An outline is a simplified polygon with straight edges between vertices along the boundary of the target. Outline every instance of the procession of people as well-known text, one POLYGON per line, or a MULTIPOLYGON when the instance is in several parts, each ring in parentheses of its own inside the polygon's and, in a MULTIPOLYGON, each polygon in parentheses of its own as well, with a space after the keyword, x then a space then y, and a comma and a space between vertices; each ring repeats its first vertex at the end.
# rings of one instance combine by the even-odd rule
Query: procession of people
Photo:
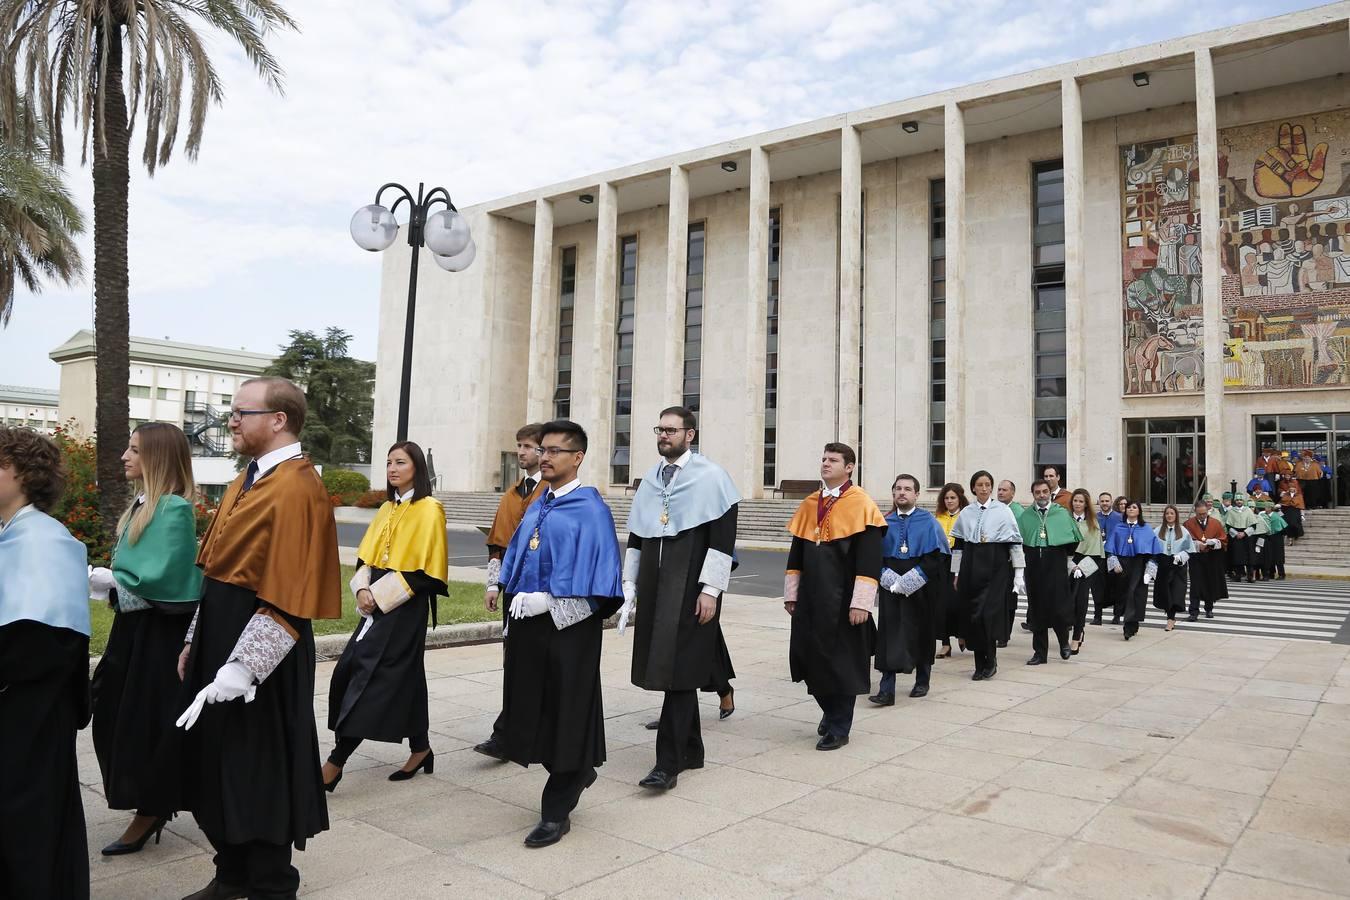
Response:
MULTIPOLYGON (((333 508, 298 439, 307 413, 304 392, 286 379, 262 377, 241 386, 228 417, 235 451, 251 461, 230 486, 200 544, 195 535, 191 462, 187 441, 176 426, 150 422, 135 429, 123 460, 136 496, 117 524, 110 567, 87 568, 84 547, 47 513, 61 493, 61 462, 55 444, 31 431, 0 427, 0 725, 20 764, 0 770, 0 804, 24 832, 0 839, 0 896, 88 897, 88 864, 74 747, 76 732, 90 720, 105 801, 133 816, 103 855, 140 853, 180 811, 192 814, 214 849, 214 878, 189 900, 295 897, 300 878, 291 856, 329 826, 325 794, 338 790, 346 763, 363 741, 408 742, 409 759, 387 775, 392 783, 434 772, 424 655, 427 625, 450 584, 445 519, 420 445, 399 440, 385 454, 386 498, 360 543, 350 588, 360 618, 330 676, 327 711, 332 746, 322 764, 314 720, 315 660, 312 620, 342 615, 333 508), (112 632, 90 683, 85 674, 90 624, 87 597, 113 609, 112 632)), ((931 692, 935 662, 972 650, 974 682, 995 679, 1023 600, 1034 666, 1072 662, 1108 608, 1128 642, 1146 620, 1149 594, 1168 629, 1214 615, 1234 579, 1284 578, 1284 544, 1299 517, 1286 514, 1298 470, 1267 459, 1277 483, 1254 476, 1255 504, 1244 492, 1197 500, 1188 517, 1169 504, 1158 523, 1147 522, 1140 500, 1066 489, 1058 466, 1044 466, 1024 507, 1011 480, 977 470, 967 484, 941 484, 933 511, 920 506, 921 480, 907 472, 894 477, 887 515, 855 481, 855 448, 833 441, 820 451, 820 487, 802 500, 788 523, 782 606, 791 620, 785 652, 788 671, 820 709, 814 749, 829 752, 849 744, 858 696, 879 707, 895 707, 898 676, 914 676, 907 697, 919 702, 931 692)), ((503 671, 500 713, 478 752, 495 760, 545 768, 538 822, 523 838, 530 849, 558 843, 606 757, 601 661, 604 622, 616 613, 618 636, 632 639, 631 684, 660 696, 652 767, 637 785, 658 795, 678 788, 680 774, 706 765, 699 692, 719 694, 719 719, 731 715, 734 669, 721 621, 737 560, 739 494, 727 472, 697 450, 698 423, 692 410, 672 405, 655 422, 655 460, 634 497, 621 549, 609 506, 582 478, 588 434, 568 419, 525 425, 515 435, 521 477, 504 492, 489 535, 485 606, 502 614, 503 671)))

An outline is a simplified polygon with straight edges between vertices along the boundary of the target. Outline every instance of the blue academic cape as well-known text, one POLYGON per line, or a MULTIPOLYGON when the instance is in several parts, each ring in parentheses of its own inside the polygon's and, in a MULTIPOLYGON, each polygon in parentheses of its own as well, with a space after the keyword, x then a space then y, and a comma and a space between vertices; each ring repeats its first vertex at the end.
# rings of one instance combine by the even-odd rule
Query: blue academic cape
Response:
POLYGON ((635 497, 628 518, 628 531, 642 538, 671 537, 720 518, 741 499, 728 474, 719 466, 700 454, 694 452, 670 485, 664 485, 660 476, 665 461, 657 462, 643 478, 635 497), (668 521, 663 525, 660 516, 668 512, 668 521))
POLYGON ((1108 556, 1127 557, 1164 554, 1164 549, 1152 527, 1142 523, 1131 525, 1122 521, 1113 528, 1105 543, 1104 551, 1108 556), (1133 543, 1129 541, 1133 536, 1133 543))
POLYGON ((612 514, 594 487, 579 487, 548 504, 545 495, 530 505, 512 538, 502 562, 500 583, 505 594, 547 592, 556 597, 577 597, 590 599, 594 609, 602 600, 622 598, 620 553, 612 514), (537 527, 539 531, 539 548, 531 551, 529 545, 537 527))
POLYGON ((921 557, 935 550, 950 555, 950 545, 946 534, 934 515, 926 509, 917 508, 906 518, 894 510, 885 517, 888 527, 887 533, 883 538, 883 558, 910 559, 921 557), (902 545, 907 548, 906 552, 901 552, 902 545))
POLYGON ((1096 514, 1099 527, 1103 535, 1104 540, 1108 537, 1115 525, 1120 524, 1123 520, 1123 516, 1119 513, 1113 510, 1112 512, 1105 514, 1098 512, 1096 514))
POLYGON ((28 507, 0 534, 0 626, 23 620, 32 620, 57 628, 74 630, 86 636, 91 632, 90 621, 87 553, 85 545, 75 539, 59 521, 33 507, 28 507))

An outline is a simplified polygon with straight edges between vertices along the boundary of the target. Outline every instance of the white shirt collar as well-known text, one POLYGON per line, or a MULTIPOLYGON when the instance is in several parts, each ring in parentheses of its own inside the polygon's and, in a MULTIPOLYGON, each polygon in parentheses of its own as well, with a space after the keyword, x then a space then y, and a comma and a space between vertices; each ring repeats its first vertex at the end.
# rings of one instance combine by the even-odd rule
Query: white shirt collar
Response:
POLYGON ((301 443, 297 441, 290 444, 269 452, 256 459, 258 471, 255 477, 255 482, 283 462, 301 455, 301 443))
POLYGON ((688 463, 692 456, 692 450, 687 449, 679 458, 673 461, 666 460, 664 457, 661 458, 662 466, 669 465, 674 465, 682 469, 688 463))
POLYGON ((409 489, 406 493, 402 494, 395 493, 395 500, 398 505, 409 500, 412 498, 415 492, 415 487, 409 489))
POLYGON ((827 497, 840 498, 844 484, 839 485, 838 487, 832 488, 826 487, 822 482, 821 496, 822 498, 827 497))
POLYGON ((582 484, 579 478, 575 478, 570 482, 561 488, 554 490, 550 489, 555 500, 565 495, 582 486, 582 484))
POLYGON ((12 525, 27 513, 35 509, 32 504, 28 504, 18 510, 12 518, 7 522, 0 520, 0 533, 3 533, 8 527, 12 525))

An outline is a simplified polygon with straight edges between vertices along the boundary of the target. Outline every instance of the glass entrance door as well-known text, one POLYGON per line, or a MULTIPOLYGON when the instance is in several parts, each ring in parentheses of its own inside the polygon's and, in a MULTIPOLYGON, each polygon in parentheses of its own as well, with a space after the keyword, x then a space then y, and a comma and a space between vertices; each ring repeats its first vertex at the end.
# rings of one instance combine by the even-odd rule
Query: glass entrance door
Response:
POLYGON ((1127 494, 1151 504, 1175 504, 1183 508, 1192 504, 1204 488, 1203 462, 1204 450, 1203 419, 1143 419, 1127 421, 1127 494))
POLYGON ((1317 490, 1306 492, 1305 501, 1310 508, 1350 505, 1350 414, 1341 413, 1264 416, 1255 418, 1255 437, 1254 458, 1267 446, 1288 452, 1290 461, 1296 463, 1304 450, 1308 450, 1331 474, 1330 480, 1323 482, 1317 490))

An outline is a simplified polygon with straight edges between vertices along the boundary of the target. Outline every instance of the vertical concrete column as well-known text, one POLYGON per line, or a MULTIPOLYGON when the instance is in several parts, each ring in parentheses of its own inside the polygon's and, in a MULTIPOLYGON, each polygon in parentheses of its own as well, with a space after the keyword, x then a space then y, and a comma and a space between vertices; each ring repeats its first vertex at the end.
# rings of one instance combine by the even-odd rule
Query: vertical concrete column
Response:
POLYGON ((763 497, 763 439, 765 423, 765 405, 770 187, 770 165, 768 153, 760 146, 750 149, 750 178, 747 253, 747 295, 745 330, 746 337, 745 354, 746 404, 744 454, 737 471, 732 474, 744 497, 763 497))
POLYGON ((859 131, 847 125, 841 129, 841 176, 839 276, 840 293, 838 322, 839 370, 837 374, 839 395, 836 406, 836 439, 851 446, 857 443, 861 415, 859 373, 861 355, 862 301, 861 290, 862 268, 862 164, 859 131))
POLYGON ((967 477, 966 467, 965 426, 964 378, 966 289, 965 202, 966 147, 964 112, 955 101, 948 101, 945 107, 945 136, 944 161, 945 193, 945 307, 946 361, 945 440, 947 480, 961 482, 967 477))
POLYGON ((541 422, 551 418, 553 391, 555 387, 558 319, 557 294, 554 289, 553 262, 554 208, 551 200, 542 197, 536 201, 533 244, 526 421, 541 422))
POLYGON ((1087 429, 1085 300, 1086 280, 1084 231, 1084 166, 1083 123, 1080 86, 1073 76, 1063 78, 1061 87, 1064 190, 1065 283, 1066 293, 1065 316, 1067 383, 1066 393, 1067 463, 1071 483, 1081 483, 1087 465, 1088 441, 1087 429))
POLYGON ((670 175, 665 297, 661 385, 661 407, 682 403, 684 331, 687 277, 689 206, 689 184, 687 171, 679 165, 672 165, 670 175))
POLYGON ((590 451, 582 478, 603 492, 610 481, 610 462, 613 446, 615 312, 617 296, 617 190, 612 183, 601 183, 596 192, 597 222, 592 331, 589 344, 591 377, 582 406, 586 418, 579 423, 588 431, 590 451))
POLYGON ((1226 438, 1223 414, 1224 384, 1223 353, 1226 330, 1222 305, 1221 280, 1218 142, 1215 80, 1212 56, 1208 47, 1194 52, 1198 152, 1201 235, 1202 294, 1204 327, 1204 399, 1206 446, 1204 462, 1209 490, 1216 494, 1222 491, 1228 477, 1224 460, 1226 438))

